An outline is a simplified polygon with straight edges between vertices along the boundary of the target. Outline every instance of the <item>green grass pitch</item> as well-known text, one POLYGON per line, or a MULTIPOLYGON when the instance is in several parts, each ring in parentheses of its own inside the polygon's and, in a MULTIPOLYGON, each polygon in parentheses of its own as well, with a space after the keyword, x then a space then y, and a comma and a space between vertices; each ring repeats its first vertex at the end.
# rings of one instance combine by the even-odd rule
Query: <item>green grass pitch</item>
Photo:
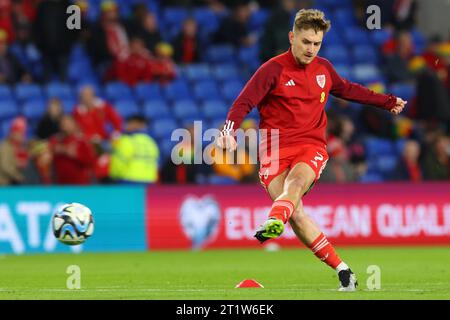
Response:
POLYGON ((29 255, 20 256, 6 255, 0 256, 0 299, 180 299, 184 300, 197 299, 329 299, 450 299, 450 247, 412 247, 372 248, 338 248, 339 255, 350 265, 357 275, 360 285, 357 293, 337 292, 338 280, 335 272, 316 259, 309 250, 301 249, 284 249, 274 252, 259 250, 211 250, 192 252, 180 251, 135 253, 67 254, 29 255), (81 290, 67 290, 66 281, 69 276, 66 272, 69 265, 79 265, 81 272, 81 290), (381 271, 381 289, 373 291, 367 288, 367 268, 371 265, 378 265, 381 271), (244 279, 254 279, 263 284, 265 288, 249 289, 234 289, 235 285, 244 279))

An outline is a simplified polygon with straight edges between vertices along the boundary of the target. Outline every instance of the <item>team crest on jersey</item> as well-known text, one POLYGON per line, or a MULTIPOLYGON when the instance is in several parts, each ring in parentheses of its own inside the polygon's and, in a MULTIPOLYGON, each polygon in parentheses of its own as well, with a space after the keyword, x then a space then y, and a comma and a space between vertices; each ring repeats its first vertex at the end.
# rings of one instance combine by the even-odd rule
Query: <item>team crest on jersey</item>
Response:
POLYGON ((325 87, 326 81, 326 76, 324 75, 317 75, 316 78, 318 85, 323 89, 325 87))

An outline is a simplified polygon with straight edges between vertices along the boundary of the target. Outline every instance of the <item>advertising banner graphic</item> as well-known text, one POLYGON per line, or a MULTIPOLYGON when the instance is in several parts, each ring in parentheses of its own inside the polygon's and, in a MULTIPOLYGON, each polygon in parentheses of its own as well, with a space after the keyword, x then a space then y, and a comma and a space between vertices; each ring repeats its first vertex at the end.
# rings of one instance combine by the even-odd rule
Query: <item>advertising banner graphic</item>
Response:
MULTIPOLYGON (((432 183, 416 184, 390 183, 388 184, 358 184, 338 185, 318 184, 303 200, 305 210, 332 242, 338 245, 415 245, 450 244, 450 183, 432 183)), ((255 229, 266 220, 272 201, 260 186, 154 186, 147 189, 147 242, 150 249, 217 248, 256 247, 260 246, 253 237, 255 229)), ((298 246, 299 242, 288 223, 280 239, 273 241, 283 246, 298 246)))
POLYGON ((27 253, 58 252, 103 251, 129 251, 146 250, 144 212, 145 187, 118 186, 104 187, 99 186, 81 187, 40 187, 22 187, 0 188, 0 253, 14 253, 18 254, 27 253), (77 246, 69 246, 59 243, 54 236, 50 222, 54 210, 62 204, 69 202, 79 202, 89 207, 93 213, 95 230, 93 235, 84 244, 77 246))

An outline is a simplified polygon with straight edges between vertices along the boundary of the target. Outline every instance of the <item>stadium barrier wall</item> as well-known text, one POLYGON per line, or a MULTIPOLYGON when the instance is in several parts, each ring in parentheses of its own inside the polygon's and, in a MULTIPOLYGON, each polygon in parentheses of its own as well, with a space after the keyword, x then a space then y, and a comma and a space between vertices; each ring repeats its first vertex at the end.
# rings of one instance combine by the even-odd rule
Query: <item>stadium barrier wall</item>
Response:
POLYGON ((26 253, 100 251, 146 251, 145 222, 145 188, 137 186, 100 186, 78 187, 40 187, 6 187, 0 188, 0 253, 10 253, 21 254, 26 253), (62 203, 77 202, 87 205, 93 211, 95 227, 93 236, 81 246, 67 246, 58 242, 53 235, 50 219, 55 209, 62 203))
MULTIPOLYGON (((318 184, 303 200, 306 212, 314 219, 333 243, 337 245, 450 245, 450 183, 426 183, 420 184, 390 183, 388 184, 358 184, 338 185, 318 184)), ((272 202, 260 186, 154 186, 147 189, 147 242, 149 249, 182 249, 256 247, 260 246, 253 237, 255 228, 265 220, 272 202)), ((288 223, 280 240, 273 241, 282 246, 300 246, 288 223)))

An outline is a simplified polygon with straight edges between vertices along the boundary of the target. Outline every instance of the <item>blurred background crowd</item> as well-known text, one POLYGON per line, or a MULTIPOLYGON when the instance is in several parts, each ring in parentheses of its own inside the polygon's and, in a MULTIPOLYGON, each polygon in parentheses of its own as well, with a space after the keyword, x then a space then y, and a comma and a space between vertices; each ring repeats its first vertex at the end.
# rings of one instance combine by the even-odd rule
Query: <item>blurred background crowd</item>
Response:
MULTIPOLYGON (((291 29, 294 15, 300 8, 317 8, 324 11, 332 23, 332 30, 326 35, 320 55, 329 59, 342 77, 365 85, 377 92, 392 93, 408 101, 406 111, 398 118, 375 108, 330 98, 327 105, 329 162, 321 178, 323 182, 360 182, 450 180, 450 22, 435 34, 421 32, 416 23, 425 2, 410 0, 282 0, 278 1, 166 0, 118 0, 114 1, 86 0, 0 0, 0 185, 34 184, 153 183, 188 183, 213 184, 257 183, 259 166, 250 164, 238 165, 229 164, 213 165, 175 164, 169 159, 175 143, 170 139, 173 129, 184 128, 193 132, 193 121, 202 121, 203 130, 219 127, 224 121, 228 108, 256 69, 270 58, 289 49, 287 33, 291 29), (381 9, 381 29, 369 30, 366 26, 366 7, 376 3, 381 9), (69 15, 65 10, 72 4, 78 5, 81 13, 81 29, 71 30, 65 26, 69 15)), ((244 129, 258 128, 258 115, 255 108, 243 124, 244 129)), ((194 157, 194 142, 185 142, 181 156, 188 160, 194 157)))

